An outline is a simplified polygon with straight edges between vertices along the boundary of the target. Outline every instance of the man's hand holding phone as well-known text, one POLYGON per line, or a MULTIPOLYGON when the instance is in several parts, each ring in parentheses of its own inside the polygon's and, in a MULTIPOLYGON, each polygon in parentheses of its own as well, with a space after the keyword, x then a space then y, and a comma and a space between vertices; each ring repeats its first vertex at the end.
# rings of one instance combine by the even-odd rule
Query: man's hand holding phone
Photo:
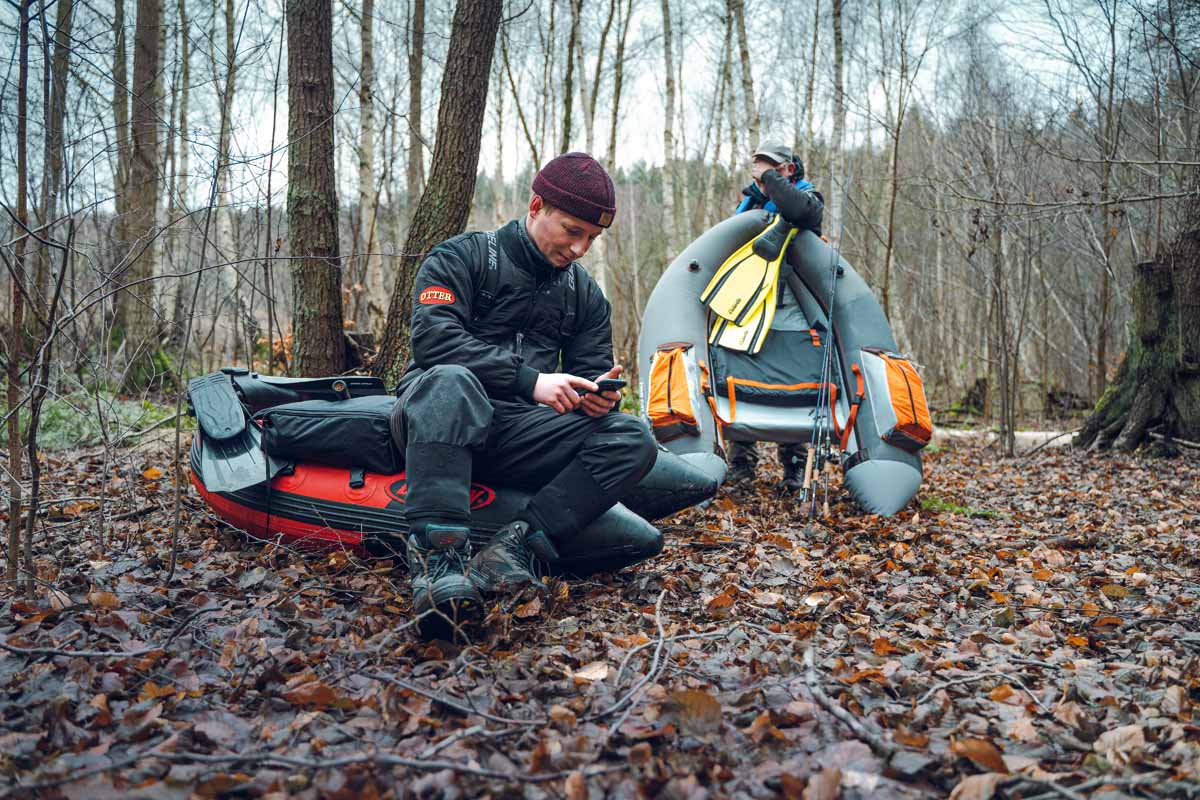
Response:
POLYGON ((623 370, 622 365, 615 365, 608 371, 594 380, 597 387, 596 391, 589 391, 582 396, 581 407, 585 414, 594 417, 599 417, 609 413, 620 401, 620 389, 626 385, 626 381, 619 378, 623 370))

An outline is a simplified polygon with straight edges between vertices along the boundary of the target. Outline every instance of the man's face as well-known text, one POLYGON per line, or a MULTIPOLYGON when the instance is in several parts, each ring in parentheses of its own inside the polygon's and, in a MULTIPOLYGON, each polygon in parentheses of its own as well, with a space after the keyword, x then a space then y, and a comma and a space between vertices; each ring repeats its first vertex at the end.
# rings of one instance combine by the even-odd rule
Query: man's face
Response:
POLYGON ((543 255, 557 268, 564 268, 584 255, 604 229, 598 225, 585 221, 556 208, 547 208, 540 196, 534 195, 531 199, 527 224, 528 233, 543 255))
POLYGON ((760 188, 764 188, 761 181, 762 174, 769 169, 774 169, 786 178, 790 178, 795 168, 793 163, 787 162, 780 164, 773 161, 763 156, 758 156, 753 159, 751 172, 754 181, 758 184, 760 188))

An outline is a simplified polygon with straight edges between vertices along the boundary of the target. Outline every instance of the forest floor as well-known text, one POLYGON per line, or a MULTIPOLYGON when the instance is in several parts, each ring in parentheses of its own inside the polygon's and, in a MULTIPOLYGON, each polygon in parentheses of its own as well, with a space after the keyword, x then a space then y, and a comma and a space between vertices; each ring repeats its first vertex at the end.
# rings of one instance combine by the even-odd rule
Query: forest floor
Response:
POLYGON ((777 471, 666 522, 663 556, 623 573, 564 583, 498 604, 470 646, 421 642, 411 628, 405 574, 388 561, 363 561, 341 552, 312 555, 247 541, 209 516, 189 492, 176 571, 168 578, 173 491, 166 443, 111 454, 71 452, 48 456, 44 481, 58 494, 39 532, 35 600, 2 597, 0 621, 0 795, 80 798, 493 796, 882 798, 1200 797, 1200 457, 1158 460, 1047 448, 1025 458, 1003 460, 979 438, 954 437, 926 455, 926 484, 910 508, 891 519, 859 515, 835 488, 832 512, 806 537, 804 512, 772 493, 777 471))

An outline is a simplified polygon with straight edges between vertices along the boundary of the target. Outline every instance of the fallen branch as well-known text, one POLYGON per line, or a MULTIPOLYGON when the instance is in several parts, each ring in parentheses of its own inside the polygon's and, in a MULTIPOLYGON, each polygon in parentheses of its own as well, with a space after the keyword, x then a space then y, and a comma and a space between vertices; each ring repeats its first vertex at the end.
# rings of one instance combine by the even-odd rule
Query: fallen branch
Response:
MULTIPOLYGON (((650 669, 620 699, 604 710, 586 715, 580 720, 586 722, 594 722, 618 711, 627 703, 631 702, 640 691, 661 670, 660 663, 660 658, 667 639, 661 618, 661 606, 666 593, 665 589, 660 592, 655 607, 655 620, 659 635, 650 669)), ((609 733, 614 729, 619 726, 613 726, 609 733)))
POLYGON ((548 725, 550 721, 544 718, 533 720, 524 720, 502 717, 479 710, 466 703, 401 679, 381 673, 360 672, 364 676, 385 682, 428 698, 433 701, 464 714, 479 716, 487 720, 502 724, 532 727, 538 727, 548 725))
POLYGON ((1062 432, 1047 440, 1031 450, 1023 454, 1021 458, 1026 459, 1032 456, 1046 447, 1051 443, 1059 439, 1079 432, 1082 428, 1077 428, 1071 430, 1062 432))
POLYGON ((1155 432, 1148 432, 1149 436, 1156 440, 1178 445, 1186 449, 1200 451, 1200 444, 1155 432))
POLYGON ((883 739, 882 735, 872 730, 863 722, 833 700, 825 691, 816 672, 815 653, 816 635, 806 651, 804 659, 806 667, 805 679, 809 689, 817 703, 841 722, 872 749, 879 757, 888 758, 895 754, 899 749, 893 744, 883 739))
POLYGON ((17 655, 32 656, 60 656, 90 658, 105 658, 109 657, 126 658, 139 657, 166 650, 170 643, 181 634, 188 624, 203 614, 221 610, 221 607, 207 607, 198 610, 184 620, 162 644, 133 651, 79 651, 54 648, 22 648, 8 644, 6 640, 0 642, 0 648, 17 655))
MULTIPOLYGON (((16 789, 31 792, 63 785, 106 772, 122 770, 145 760, 161 760, 173 763, 226 765, 277 766, 311 770, 337 769, 353 765, 366 764, 376 766, 402 767, 423 771, 449 771, 495 780, 528 783, 543 783, 566 779, 572 772, 564 771, 535 774, 524 772, 503 772, 454 761, 431 760, 398 756, 385 753, 375 753, 320 760, 307 759, 263 752, 225 755, 213 755, 191 752, 153 752, 147 751, 106 765, 86 769, 49 781, 33 784, 18 784, 16 789)), ((626 769, 625 764, 584 769, 582 773, 585 778, 626 769)))

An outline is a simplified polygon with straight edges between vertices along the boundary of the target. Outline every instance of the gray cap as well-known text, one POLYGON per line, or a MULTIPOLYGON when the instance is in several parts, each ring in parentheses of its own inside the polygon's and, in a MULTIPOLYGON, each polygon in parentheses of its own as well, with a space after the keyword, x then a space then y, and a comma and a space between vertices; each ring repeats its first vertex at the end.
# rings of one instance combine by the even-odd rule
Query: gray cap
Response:
POLYGON ((770 160, 776 164, 783 164, 793 161, 793 154, 791 148, 781 143, 767 143, 756 150, 753 154, 752 158, 764 157, 770 160))

